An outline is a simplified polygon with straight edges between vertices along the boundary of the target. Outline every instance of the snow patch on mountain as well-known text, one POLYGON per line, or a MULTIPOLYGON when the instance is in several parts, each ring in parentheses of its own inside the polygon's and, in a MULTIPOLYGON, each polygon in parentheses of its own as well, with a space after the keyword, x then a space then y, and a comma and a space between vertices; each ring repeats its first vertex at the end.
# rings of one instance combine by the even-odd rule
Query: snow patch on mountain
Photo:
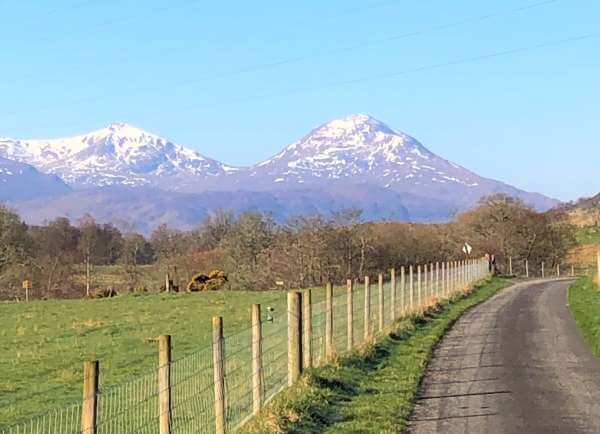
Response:
POLYGON ((0 156, 31 164, 45 172, 56 174, 70 184, 79 187, 104 186, 118 184, 135 186, 146 185, 171 185, 175 190, 181 182, 201 182, 206 178, 221 175, 227 172, 235 172, 235 169, 204 156, 195 151, 125 123, 113 123, 103 129, 71 138, 44 140, 20 140, 0 139, 0 156), (173 183, 174 178, 179 182, 173 183))
POLYGON ((356 114, 329 122, 318 127, 300 140, 292 144, 273 157, 251 168, 249 173, 253 178, 262 180, 263 184, 270 182, 286 184, 348 179, 373 183, 393 189, 405 189, 407 184, 418 185, 450 182, 467 187, 476 187, 479 183, 478 176, 435 155, 414 138, 404 133, 394 130, 378 120, 363 114, 356 114))

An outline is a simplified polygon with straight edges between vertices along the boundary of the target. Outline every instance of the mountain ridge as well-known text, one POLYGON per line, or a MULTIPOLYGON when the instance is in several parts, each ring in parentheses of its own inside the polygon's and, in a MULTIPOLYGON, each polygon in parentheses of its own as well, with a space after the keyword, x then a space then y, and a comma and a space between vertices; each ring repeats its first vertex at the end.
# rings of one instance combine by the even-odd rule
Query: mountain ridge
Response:
POLYGON ((151 185, 169 185, 172 180, 187 177, 200 179, 223 174, 235 169, 188 148, 161 137, 125 123, 111 123, 107 127, 84 134, 68 138, 24 140, 0 139, 0 156, 33 165, 41 171, 58 175, 69 184, 76 188, 96 187, 119 184, 132 186, 151 185))
MULTIPOLYGON (((364 208, 366 216, 375 219, 391 217, 415 221, 443 221, 474 205, 484 196, 501 192, 517 197, 540 210, 547 210, 559 202, 540 194, 527 192, 504 183, 483 177, 430 151, 414 137, 394 129, 369 115, 355 114, 321 124, 267 160, 245 167, 235 167, 207 157, 189 148, 125 123, 113 123, 102 129, 70 138, 43 140, 24 140, 0 139, 0 156, 33 165, 40 171, 57 175, 76 191, 67 194, 73 202, 72 209, 82 211, 78 198, 89 205, 87 212, 110 216, 110 212, 100 211, 91 198, 94 194, 113 197, 113 204, 119 203, 126 192, 120 189, 102 190, 109 187, 148 188, 148 197, 144 200, 138 190, 131 198, 139 207, 157 215, 161 212, 148 210, 148 202, 154 200, 170 207, 189 211, 189 204, 178 204, 165 197, 166 193, 181 195, 179 199, 195 202, 198 211, 227 205, 239 212, 257 206, 272 211, 282 218, 289 216, 289 210, 300 213, 336 211, 342 206, 364 208), (306 197, 314 200, 318 207, 311 206, 306 197), (289 201, 288 211, 284 202, 289 201)), ((62 213, 69 214, 69 203, 66 197, 60 200, 53 198, 44 202, 40 215, 53 216, 62 213)), ((32 209, 31 202, 20 206, 24 210, 32 209)), ((111 207, 111 201, 104 201, 103 206, 111 207)), ((188 216, 203 214, 186 211, 188 216)), ((140 219, 144 217, 137 212, 131 211, 140 219)))
POLYGON ((0 157, 0 202, 11 202, 17 200, 28 200, 43 197, 54 197, 68 193, 72 190, 57 176, 40 173, 37 169, 30 165, 0 157))

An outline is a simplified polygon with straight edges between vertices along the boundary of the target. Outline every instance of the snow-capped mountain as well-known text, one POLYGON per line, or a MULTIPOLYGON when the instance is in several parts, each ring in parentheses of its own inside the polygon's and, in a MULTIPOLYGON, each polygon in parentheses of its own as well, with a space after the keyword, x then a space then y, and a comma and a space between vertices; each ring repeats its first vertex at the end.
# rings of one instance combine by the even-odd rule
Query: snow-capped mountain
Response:
POLYGON ((414 138, 404 133, 396 131, 383 123, 367 115, 357 114, 323 124, 273 157, 246 170, 230 175, 232 186, 255 190, 291 189, 296 188, 329 188, 333 186, 370 185, 424 198, 444 200, 456 211, 472 205, 483 196, 493 193, 502 192, 520 197, 541 209, 546 209, 554 205, 555 201, 540 195, 527 193, 500 182, 484 178, 431 152, 414 138))
POLYGON ((233 169, 187 148, 160 137, 124 123, 114 123, 103 129, 87 134, 70 138, 46 140, 20 140, 0 139, 0 156, 33 165, 43 172, 55 174, 74 187, 92 187, 118 185, 140 186, 144 185, 163 186, 167 188, 177 188, 188 184, 201 183, 206 179, 224 174, 233 169))
POLYGON ((281 152, 270 159, 250 168, 247 175, 257 179, 266 187, 274 184, 305 184, 326 181, 348 179, 354 181, 371 182, 383 187, 404 189, 405 185, 443 184, 447 183, 473 187, 478 185, 479 177, 464 169, 433 154, 414 138, 406 134, 395 131, 381 122, 367 115, 358 114, 329 122, 318 127, 302 139, 288 146, 281 152))
POLYGON ((542 195, 523 191, 504 183, 482 177, 433 153, 411 136, 395 130, 368 115, 352 115, 323 124, 270 159, 247 168, 235 168, 205 157, 194 151, 126 124, 113 124, 99 131, 67 139, 41 140, 20 140, 0 139, 0 156, 30 164, 42 172, 58 175, 76 190, 61 197, 15 204, 31 220, 90 213, 106 220, 131 218, 133 222, 151 231, 151 222, 165 222, 180 227, 189 227, 197 218, 216 208, 227 208, 240 212, 249 209, 269 210, 282 220, 292 214, 326 213, 346 208, 362 208, 366 219, 399 219, 417 221, 443 221, 472 206, 482 197, 495 193, 505 193, 519 198, 541 210, 549 209, 559 202, 542 195))
POLYGON ((9 202, 34 199, 42 197, 44 198, 57 196, 67 193, 72 190, 57 176, 43 174, 30 165, 10 160, 0 157, 0 202, 9 202))

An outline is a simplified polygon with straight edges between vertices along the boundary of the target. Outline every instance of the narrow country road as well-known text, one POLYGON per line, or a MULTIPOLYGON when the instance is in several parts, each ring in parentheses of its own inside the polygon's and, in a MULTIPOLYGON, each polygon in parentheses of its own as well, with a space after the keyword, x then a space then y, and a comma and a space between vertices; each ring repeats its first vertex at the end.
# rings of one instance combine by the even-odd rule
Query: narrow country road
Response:
POLYGON ((410 433, 544 433, 600 433, 600 364, 585 343, 567 307, 566 291, 572 280, 556 280, 519 284, 504 291, 466 313, 454 326, 437 348, 427 370, 409 426, 410 433))

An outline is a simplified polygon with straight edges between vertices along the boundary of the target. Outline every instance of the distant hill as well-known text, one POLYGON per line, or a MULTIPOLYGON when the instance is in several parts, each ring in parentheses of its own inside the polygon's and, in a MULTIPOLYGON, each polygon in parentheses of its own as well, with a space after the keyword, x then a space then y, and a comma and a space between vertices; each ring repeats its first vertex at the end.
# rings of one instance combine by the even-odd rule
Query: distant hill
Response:
POLYGON ((268 192, 236 191, 224 192, 184 193, 171 192, 149 187, 133 187, 112 186, 78 191, 45 200, 22 201, 15 205, 22 217, 27 221, 34 224, 40 224, 60 216, 65 216, 74 221, 91 212, 99 222, 126 223, 129 228, 133 224, 137 231, 148 234, 163 222, 174 228, 192 229, 214 209, 228 209, 238 213, 249 210, 256 210, 271 213, 276 220, 282 221, 289 217, 300 214, 327 214, 334 210, 353 208, 365 209, 363 216, 370 220, 383 220, 387 219, 408 220, 408 212, 402 204, 403 199, 400 195, 384 190, 378 191, 371 188, 361 191, 360 185, 352 189, 352 197, 341 192, 336 194, 311 190, 303 190, 268 192))
POLYGON ((294 214, 328 213, 349 207, 363 209, 367 219, 395 219, 436 222, 450 219, 457 213, 471 207, 487 194, 502 193, 517 197, 539 210, 546 210, 558 204, 556 200, 480 176, 431 152, 413 137, 398 131, 367 115, 349 116, 323 124, 270 159, 250 167, 236 168, 206 157, 195 151, 127 124, 117 123, 91 133, 71 138, 46 140, 24 140, 0 139, 0 156, 35 166, 39 171, 54 174, 64 180, 74 191, 58 198, 55 194, 11 199, 31 222, 63 215, 74 217, 88 212, 100 219, 126 219, 146 229, 163 222, 175 227, 188 227, 216 208, 227 208, 240 212, 250 208, 271 211, 279 220, 294 214))
POLYGON ((71 188, 64 183, 60 178, 54 175, 43 174, 30 165, 10 160, 0 157, 0 202, 11 202, 29 200, 37 198, 50 198, 58 196, 71 191, 71 188))

